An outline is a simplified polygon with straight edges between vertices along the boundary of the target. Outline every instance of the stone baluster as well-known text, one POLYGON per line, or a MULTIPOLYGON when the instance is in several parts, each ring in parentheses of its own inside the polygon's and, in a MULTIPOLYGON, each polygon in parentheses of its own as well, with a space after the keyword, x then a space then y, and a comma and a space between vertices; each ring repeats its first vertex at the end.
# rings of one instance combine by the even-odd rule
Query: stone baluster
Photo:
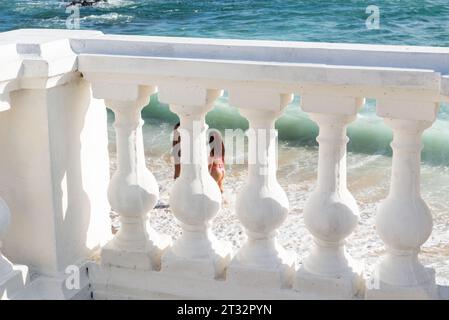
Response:
POLYGON ((172 213, 180 222, 182 230, 182 235, 162 257, 162 271, 214 279, 222 277, 225 269, 230 259, 230 248, 222 242, 218 241, 210 231, 209 224, 212 218, 217 214, 221 207, 222 197, 218 186, 209 173, 207 159, 208 159, 205 115, 213 106, 214 101, 222 94, 222 90, 213 90, 192 86, 165 85, 159 88, 159 101, 170 104, 170 109, 178 115, 180 119, 179 131, 181 136, 181 173, 175 182, 171 191, 169 200, 172 213))
POLYGON ((376 230, 385 244, 386 252, 381 259, 367 287, 367 299, 429 299, 438 298, 434 270, 423 266, 417 257, 421 247, 431 234, 433 225, 431 212, 420 194, 420 168, 422 144, 421 139, 423 131, 434 122, 439 105, 435 102, 421 101, 385 100, 377 100, 377 113, 393 131, 393 140, 391 144, 393 152, 390 190, 386 199, 379 205, 376 220, 376 230))
MULTIPOLYGON (((4 200, 0 197, 0 300, 7 300, 17 296, 29 281, 29 277, 28 266, 13 264, 4 256, 2 251, 3 243, 6 233, 11 221, 11 215, 9 207, 4 200)), ((9 97, 9 93, 0 95, 0 112, 10 110, 11 107, 9 97)))
POLYGON ((319 125, 319 135, 317 139, 319 146, 319 153, 317 186, 306 203, 303 214, 306 226, 313 237, 313 247, 297 274, 294 285, 295 289, 304 293, 315 294, 330 298, 353 298, 362 287, 361 267, 347 254, 344 246, 345 240, 357 225, 359 214, 357 203, 347 188, 346 175, 346 145, 348 141, 346 134, 347 125, 356 118, 357 110, 363 105, 363 99, 349 97, 337 96, 304 94, 301 98, 302 108, 319 125))
POLYGON ((159 196, 159 191, 156 179, 146 166, 142 133, 143 120, 141 118, 141 111, 148 103, 151 94, 155 92, 155 88, 145 86, 110 84, 93 84, 94 97, 105 98, 105 104, 115 113, 115 123, 117 151, 117 169, 111 179, 108 191, 108 196, 112 209, 118 213, 121 224, 120 229, 112 240, 102 250, 102 264, 130 268, 149 270, 160 268, 160 256, 169 243, 166 239, 158 236, 155 231, 150 228, 148 221, 148 213, 155 205, 159 196))
POLYGON ((276 238, 277 230, 286 218, 289 210, 289 203, 286 195, 276 178, 277 162, 277 132, 274 126, 275 121, 282 111, 292 100, 293 95, 261 90, 245 90, 235 89, 230 91, 230 105, 240 108, 240 113, 248 119, 250 127, 247 133, 248 137, 248 175, 246 184, 239 192, 236 204, 236 214, 246 230, 247 239, 231 262, 227 275, 227 280, 239 284, 277 288, 291 286, 291 282, 294 268, 294 257, 286 252, 277 242, 276 238))

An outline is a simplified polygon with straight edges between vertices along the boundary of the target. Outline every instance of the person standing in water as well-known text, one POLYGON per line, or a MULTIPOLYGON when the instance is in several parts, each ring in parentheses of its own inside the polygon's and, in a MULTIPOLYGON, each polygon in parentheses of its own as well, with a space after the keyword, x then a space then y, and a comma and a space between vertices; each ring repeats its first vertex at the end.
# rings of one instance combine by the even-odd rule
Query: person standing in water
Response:
MULTIPOLYGON (((208 160, 208 166, 209 172, 216 182, 222 194, 224 190, 223 185, 225 174, 225 163, 224 159, 225 155, 225 150, 223 141, 221 136, 219 132, 215 131, 209 134, 209 141, 208 141, 210 150, 208 160)), ((181 137, 178 129, 181 123, 177 123, 174 128, 173 134, 172 149, 172 153, 174 160, 174 179, 176 179, 180 176, 181 170, 181 165, 180 161, 181 155, 180 142, 181 144, 181 137)))
POLYGON ((178 122, 175 126, 173 130, 172 152, 172 155, 174 159, 174 177, 175 181, 180 175, 181 167, 181 152, 180 148, 181 144, 181 138, 180 134, 178 130, 180 123, 178 122))
POLYGON ((215 131, 210 133, 209 138, 210 154, 209 152, 208 166, 210 175, 212 176, 217 183, 222 194, 224 192, 223 185, 225 174, 225 162, 224 158, 225 156, 225 150, 222 138, 219 132, 215 131))

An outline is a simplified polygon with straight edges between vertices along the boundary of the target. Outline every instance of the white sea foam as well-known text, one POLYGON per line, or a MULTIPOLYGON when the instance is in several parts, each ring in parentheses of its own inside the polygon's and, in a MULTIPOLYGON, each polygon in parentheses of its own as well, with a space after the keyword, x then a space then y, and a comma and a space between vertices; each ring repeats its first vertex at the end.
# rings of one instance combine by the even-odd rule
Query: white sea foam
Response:
POLYGON ((104 8, 117 8, 121 7, 130 6, 137 3, 135 2, 137 1, 127 0, 109 0, 106 2, 100 2, 96 4, 97 7, 104 8))
POLYGON ((81 22, 91 21, 95 23, 109 22, 113 21, 120 22, 128 22, 132 20, 133 18, 134 17, 130 15, 120 14, 114 12, 105 14, 97 15, 90 15, 79 18, 81 22))

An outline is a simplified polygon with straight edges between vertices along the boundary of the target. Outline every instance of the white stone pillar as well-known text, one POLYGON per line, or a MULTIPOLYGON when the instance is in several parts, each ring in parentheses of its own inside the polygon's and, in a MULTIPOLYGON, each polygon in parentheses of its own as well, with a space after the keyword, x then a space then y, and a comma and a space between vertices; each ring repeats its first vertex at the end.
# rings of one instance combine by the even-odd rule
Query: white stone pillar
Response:
MULTIPOLYGON (((4 60, 7 51, 1 50, 2 67, 0 73, 0 110, 11 109, 0 113, 0 193, 8 204, 12 214, 11 224, 4 239, 2 251, 13 263, 33 266, 34 283, 44 289, 39 291, 39 297, 49 299, 89 296, 88 284, 85 280, 86 263, 111 237, 108 213, 110 209, 106 192, 109 179, 109 171, 106 111, 103 102, 92 98, 90 84, 82 78, 77 70, 77 54, 73 52, 70 41, 62 39, 68 35, 62 30, 40 38, 37 34, 46 33, 42 30, 35 35, 23 34, 12 37, 12 51, 11 59, 4 60), (68 290, 65 284, 67 267, 79 266, 81 281, 79 290, 68 290)), ((33 286, 27 288, 26 298, 36 298, 36 293, 33 286)))
POLYGON ((119 214, 121 225, 120 229, 113 239, 101 251, 102 264, 122 267, 149 270, 160 268, 160 257, 164 249, 169 244, 163 239, 159 238, 155 231, 150 228, 148 221, 148 213, 155 205, 159 196, 159 191, 156 179, 146 166, 143 144, 141 110, 148 104, 150 96, 156 89, 152 87, 129 85, 94 84, 94 94, 98 97, 106 97, 105 102, 106 106, 112 109, 115 115, 115 123, 117 150, 117 169, 111 179, 108 191, 108 196, 112 209, 119 214))
POLYGON ((228 246, 218 241, 210 231, 209 224, 212 218, 217 214, 221 207, 222 197, 217 184, 209 174, 207 160, 207 142, 205 115, 213 106, 214 101, 223 93, 219 90, 211 90, 199 87, 191 86, 166 85, 159 88, 159 101, 169 104, 171 110, 179 116, 180 120, 179 130, 181 137, 181 173, 174 184, 170 194, 170 207, 174 215, 180 222, 182 229, 182 235, 162 257, 162 271, 214 279, 222 276, 230 258, 230 250, 228 246))
MULTIPOLYGON (((3 244, 2 242, 10 225, 11 215, 10 211, 4 200, 0 197, 0 299, 3 300, 13 298, 28 282, 29 278, 28 271, 28 267, 23 265, 18 265, 14 266, 3 254, 2 249, 3 244)), ((3 99, 0 99, 0 112, 5 111, 10 109, 9 99, 9 95, 5 94, 4 104, 1 103, 3 99)))
POLYGON ((392 168, 390 190, 386 199, 379 205, 376 220, 376 230, 385 244, 386 251, 378 265, 372 278, 367 287, 367 298, 376 299, 432 299, 438 297, 434 270, 423 266, 417 257, 422 245, 430 236, 433 224, 431 212, 420 195, 420 168, 422 144, 421 139, 423 131, 433 123, 438 109, 438 104, 434 102, 379 100, 377 104, 378 113, 393 131, 393 141, 391 145, 393 151, 392 168), (397 110, 405 110, 404 105, 415 112, 400 112, 397 110))
POLYGON ((231 262, 227 275, 227 281, 239 284, 277 288, 291 286, 291 282, 294 268, 294 257, 286 253, 276 240, 277 230, 286 219, 289 209, 289 203, 286 195, 276 178, 277 164, 277 132, 274 126, 275 121, 282 111, 292 100, 293 95, 260 90, 239 90, 235 89, 230 91, 230 104, 240 108, 240 113, 248 119, 250 127, 247 133, 248 137, 248 176, 246 184, 239 193, 236 204, 236 213, 244 227, 248 238, 231 262))
POLYGON ((356 118, 357 110, 361 107, 363 100, 351 97, 322 96, 305 94, 302 98, 302 107, 319 126, 319 135, 317 139, 319 146, 318 173, 317 186, 304 207, 304 221, 307 228, 313 236, 314 245, 297 274, 294 285, 295 289, 304 293, 319 294, 324 297, 333 298, 353 298, 361 288, 362 283, 360 266, 347 254, 344 244, 346 239, 357 225, 359 214, 357 203, 347 188, 346 177, 346 145, 348 141, 346 134, 347 125, 356 118))

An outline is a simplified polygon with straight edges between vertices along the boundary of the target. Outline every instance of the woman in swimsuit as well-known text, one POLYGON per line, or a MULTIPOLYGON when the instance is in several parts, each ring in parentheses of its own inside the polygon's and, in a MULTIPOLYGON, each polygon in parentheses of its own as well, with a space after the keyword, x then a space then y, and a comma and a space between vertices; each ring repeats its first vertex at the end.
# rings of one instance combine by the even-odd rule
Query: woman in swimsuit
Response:
POLYGON ((179 177, 181 169, 181 162, 180 160, 181 156, 181 152, 180 148, 181 144, 181 137, 179 131, 176 129, 178 129, 180 125, 179 121, 175 126, 173 132, 172 151, 172 155, 174 159, 174 179, 176 179, 179 177))
MULTIPOLYGON (((224 192, 223 185, 225 173, 225 163, 224 158, 225 154, 225 150, 222 138, 218 132, 214 131, 209 134, 209 143, 210 151, 208 159, 208 167, 210 175, 212 176, 217 183, 221 192, 224 192)), ((172 153, 174 160, 174 179, 177 179, 180 175, 181 169, 181 165, 180 161, 181 153, 180 147, 181 137, 178 129, 181 123, 177 123, 174 128, 174 132, 172 144, 172 153)))
POLYGON ((225 174, 225 163, 224 159, 225 155, 225 150, 221 135, 217 132, 212 132, 209 137, 209 141, 210 151, 208 165, 210 175, 212 176, 217 183, 222 194, 223 192, 223 182, 225 174))

